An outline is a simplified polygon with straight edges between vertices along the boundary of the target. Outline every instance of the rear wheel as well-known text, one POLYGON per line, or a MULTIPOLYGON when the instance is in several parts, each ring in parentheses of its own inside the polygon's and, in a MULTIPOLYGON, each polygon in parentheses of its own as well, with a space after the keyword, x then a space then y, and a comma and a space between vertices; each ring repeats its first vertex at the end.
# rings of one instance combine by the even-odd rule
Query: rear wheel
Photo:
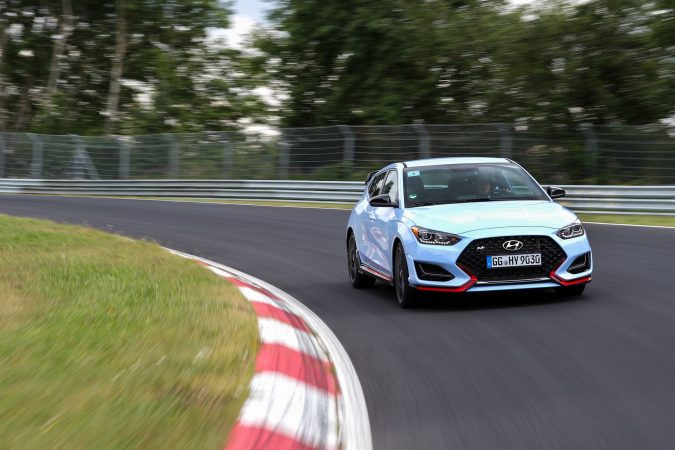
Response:
POLYGON ((409 285, 408 280, 409 274, 405 254, 402 245, 398 244, 395 251, 394 266, 394 285, 399 306, 403 308, 411 308, 417 305, 417 291, 409 285))
POLYGON ((580 296, 584 291, 586 287, 586 284, 582 284, 578 285, 556 288, 556 291, 560 294, 566 296, 580 296))
POLYGON ((360 263, 357 250, 355 238, 353 234, 350 234, 348 244, 348 269, 350 282, 354 288, 365 288, 374 286, 376 279, 363 273, 360 268, 360 263))

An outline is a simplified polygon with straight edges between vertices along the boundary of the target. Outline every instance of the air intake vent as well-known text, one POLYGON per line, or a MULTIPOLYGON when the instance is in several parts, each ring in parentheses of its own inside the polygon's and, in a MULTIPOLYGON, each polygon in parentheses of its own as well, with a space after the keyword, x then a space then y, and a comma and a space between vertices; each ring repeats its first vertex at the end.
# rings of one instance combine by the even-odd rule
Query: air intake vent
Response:
POLYGON ((441 267, 433 264, 424 263, 416 262, 415 265, 417 275, 420 280, 431 281, 449 281, 454 279, 454 276, 441 267))
POLYGON ((589 252, 585 254, 580 256, 575 259, 568 270, 568 272, 572 274, 576 274, 584 272, 590 269, 591 256, 589 252))

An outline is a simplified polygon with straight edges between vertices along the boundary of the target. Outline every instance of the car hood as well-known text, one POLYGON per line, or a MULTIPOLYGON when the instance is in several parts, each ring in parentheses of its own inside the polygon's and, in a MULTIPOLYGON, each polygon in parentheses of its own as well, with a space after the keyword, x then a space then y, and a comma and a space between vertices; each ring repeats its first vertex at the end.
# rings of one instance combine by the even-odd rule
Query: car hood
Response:
POLYGON ((554 229, 558 229, 575 221, 577 216, 565 208, 551 201, 493 201, 489 202, 438 205, 412 208, 405 210, 405 217, 410 220, 416 225, 435 230, 460 234, 472 231, 495 228, 518 227, 542 227, 554 229))

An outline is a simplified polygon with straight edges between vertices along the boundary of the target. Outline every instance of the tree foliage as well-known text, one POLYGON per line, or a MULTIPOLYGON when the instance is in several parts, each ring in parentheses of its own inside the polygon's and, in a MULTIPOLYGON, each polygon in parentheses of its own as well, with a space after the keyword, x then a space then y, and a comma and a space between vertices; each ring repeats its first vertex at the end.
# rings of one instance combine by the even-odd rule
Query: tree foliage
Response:
POLYGON ((249 92, 254 87, 239 69, 244 63, 240 52, 226 48, 210 38, 210 30, 228 27, 229 10, 223 2, 214 0, 0 0, 0 131, 33 131, 47 133, 149 133, 171 131, 215 130, 233 128, 241 117, 263 117, 263 103, 249 92))
POLYGON ((403 0, 360 1, 280 0, 270 15, 272 29, 259 35, 256 44, 262 54, 260 66, 273 75, 289 97, 283 113, 287 125, 298 126, 337 123, 370 124, 408 123, 419 120, 430 122, 539 121, 550 124, 599 123, 651 123, 674 113, 672 53, 675 41, 672 1, 661 0, 661 4, 636 0, 592 0, 581 4, 550 0, 537 7, 515 8, 508 2, 495 0, 428 0, 420 3, 403 0))
POLYGON ((259 31, 253 43, 256 51, 240 51, 213 43, 211 30, 228 26, 230 12, 226 2, 215 0, 0 0, 0 131, 31 131, 49 133, 144 133, 230 129, 247 121, 260 122, 280 120, 287 126, 305 126, 344 123, 357 124, 493 122, 537 122, 559 126, 583 124, 649 124, 675 114, 675 10, 671 0, 591 0, 585 1, 551 0, 516 9, 509 0, 392 0, 368 1, 274 0, 268 27, 259 31), (280 106, 265 104, 253 90, 263 85, 286 99, 280 106))

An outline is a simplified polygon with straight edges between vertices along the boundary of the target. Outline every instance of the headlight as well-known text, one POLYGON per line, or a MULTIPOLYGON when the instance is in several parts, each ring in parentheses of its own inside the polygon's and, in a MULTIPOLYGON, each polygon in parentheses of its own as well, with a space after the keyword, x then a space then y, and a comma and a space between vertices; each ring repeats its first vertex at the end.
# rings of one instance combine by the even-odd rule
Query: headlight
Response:
POLYGON ((462 239, 458 236, 453 234, 435 231, 414 226, 411 229, 414 234, 420 243, 435 245, 454 245, 462 239))
POLYGON ((585 233, 584 229, 580 221, 575 222, 562 228, 556 232, 557 236, 563 239, 569 239, 581 236, 583 236, 585 233))

